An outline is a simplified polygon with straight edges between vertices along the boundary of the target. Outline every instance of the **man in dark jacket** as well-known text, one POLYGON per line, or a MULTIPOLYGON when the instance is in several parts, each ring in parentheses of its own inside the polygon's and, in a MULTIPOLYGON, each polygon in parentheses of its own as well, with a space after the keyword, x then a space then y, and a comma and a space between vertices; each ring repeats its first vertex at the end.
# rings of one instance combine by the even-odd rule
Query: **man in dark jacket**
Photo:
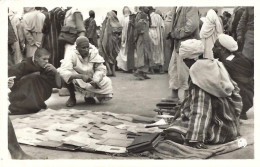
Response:
POLYGON ((232 15, 233 19, 231 25, 231 34, 234 39, 237 40, 237 27, 242 16, 245 9, 244 7, 236 7, 234 10, 233 17, 232 15))
POLYGON ((242 54, 246 57, 252 62, 254 62, 254 7, 247 7, 243 13, 243 14, 241 18, 237 27, 237 37, 238 43, 243 44, 242 54))
POLYGON ((34 57, 30 57, 25 59, 21 62, 15 65, 8 68, 8 77, 15 77, 15 81, 14 85, 11 89, 11 93, 9 95, 10 106, 9 107, 11 114, 19 114, 17 115, 24 114, 35 113, 47 107, 45 101, 51 96, 52 92, 52 88, 61 88, 61 78, 54 66, 48 63, 49 57, 50 59, 50 54, 47 50, 42 48, 38 48, 35 53, 34 57))
POLYGON ((168 68, 170 78, 169 83, 171 89, 173 89, 172 96, 172 98, 177 98, 182 101, 184 98, 184 93, 188 88, 188 75, 189 77, 188 67, 180 60, 179 55, 179 49, 181 42, 186 40, 189 39, 199 39, 199 12, 197 7, 177 7, 173 16, 173 21, 172 30, 170 34, 169 35, 174 41, 174 49, 171 60, 169 66, 169 70, 168 68))
POLYGON ((89 13, 89 18, 84 21, 84 25, 86 30, 86 36, 89 40, 91 44, 92 44, 96 47, 98 46, 97 41, 97 27, 95 19, 94 21, 95 17, 95 12, 92 10, 90 10, 89 13))

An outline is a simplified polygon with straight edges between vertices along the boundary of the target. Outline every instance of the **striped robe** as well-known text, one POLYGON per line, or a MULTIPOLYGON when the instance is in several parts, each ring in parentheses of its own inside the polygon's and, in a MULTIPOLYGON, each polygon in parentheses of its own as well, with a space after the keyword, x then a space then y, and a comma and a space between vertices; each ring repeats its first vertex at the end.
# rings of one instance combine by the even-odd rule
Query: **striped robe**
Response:
POLYGON ((182 104, 181 109, 182 126, 186 126, 187 130, 186 136, 186 140, 191 141, 189 142, 196 141, 214 144, 221 143, 225 143, 231 141, 235 139, 239 136, 239 118, 242 107, 242 102, 241 97, 239 94, 239 89, 236 83, 232 81, 235 87, 235 89, 230 97, 220 98, 211 95, 192 83, 190 83, 189 93, 185 100, 182 104))

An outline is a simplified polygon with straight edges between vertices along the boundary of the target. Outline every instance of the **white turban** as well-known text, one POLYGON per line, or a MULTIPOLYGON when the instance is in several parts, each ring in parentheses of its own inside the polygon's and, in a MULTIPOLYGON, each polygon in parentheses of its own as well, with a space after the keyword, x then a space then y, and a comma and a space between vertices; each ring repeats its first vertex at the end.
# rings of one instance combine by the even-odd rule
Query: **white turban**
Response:
POLYGON ((237 42, 233 39, 234 38, 230 36, 225 34, 220 34, 218 37, 220 44, 227 49, 232 52, 236 51, 238 49, 238 45, 237 42))
POLYGON ((201 40, 191 39, 181 42, 181 44, 179 50, 179 54, 182 59, 187 59, 185 58, 191 59, 195 59, 199 57, 200 55, 204 53, 204 46, 201 40))

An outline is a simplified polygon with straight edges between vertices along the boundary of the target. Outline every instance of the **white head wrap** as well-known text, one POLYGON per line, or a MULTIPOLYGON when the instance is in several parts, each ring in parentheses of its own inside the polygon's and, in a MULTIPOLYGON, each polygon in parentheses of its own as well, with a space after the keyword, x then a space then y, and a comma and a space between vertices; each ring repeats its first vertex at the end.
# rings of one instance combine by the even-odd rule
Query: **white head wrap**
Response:
MULTIPOLYGON (((201 28, 200 35, 201 38, 209 38, 214 33, 216 34, 223 33, 223 29, 218 16, 214 10, 210 9, 207 13, 207 14, 203 22, 203 24, 201 28)), ((215 41, 217 37, 215 34, 214 37, 213 41, 215 41)))
POLYGON ((225 34, 220 34, 218 37, 220 44, 227 49, 232 52, 236 51, 238 49, 238 45, 237 42, 233 39, 234 38, 230 36, 225 34))
POLYGON ((179 54, 182 59, 187 59, 185 58, 191 59, 195 59, 199 57, 200 55, 204 53, 204 46, 201 40, 191 39, 181 42, 181 44, 179 50, 179 54))

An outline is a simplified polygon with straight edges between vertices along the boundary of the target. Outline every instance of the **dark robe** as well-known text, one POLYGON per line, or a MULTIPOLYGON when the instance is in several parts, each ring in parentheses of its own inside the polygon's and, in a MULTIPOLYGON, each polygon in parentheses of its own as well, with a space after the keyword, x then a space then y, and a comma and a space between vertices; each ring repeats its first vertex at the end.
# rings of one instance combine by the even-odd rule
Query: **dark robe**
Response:
POLYGON ((92 44, 96 47, 98 47, 97 40, 97 29, 96 20, 95 22, 94 18, 90 17, 84 21, 84 25, 86 30, 86 36, 89 40, 91 44, 92 44))
POLYGON ((32 60, 32 56, 23 60, 22 62, 8 68, 8 77, 16 76, 14 85, 11 89, 11 93, 9 94, 9 98, 10 104, 9 109, 12 114, 22 114, 35 113, 42 109, 46 109, 46 105, 44 102, 51 96, 52 92, 52 88, 57 88, 56 83, 56 75, 58 74, 52 71, 48 72, 44 69, 36 66, 32 60))
POLYGON ((62 60, 64 56, 64 44, 59 41, 58 38, 59 35, 64 21, 65 11, 64 11, 60 8, 56 8, 47 13, 44 13, 46 17, 43 28, 42 33, 43 31, 44 36, 42 44, 42 47, 48 50, 51 54, 50 60, 49 62, 55 66, 57 69, 60 65, 60 60, 62 60))
POLYGON ((126 47, 127 53, 127 69, 129 70, 133 70, 135 68, 135 64, 134 60, 135 61, 134 57, 135 49, 134 30, 135 30, 135 19, 136 15, 135 14, 131 14, 129 17, 129 23, 127 33, 127 40, 126 45, 127 49, 126 47))
POLYGON ((15 64, 14 59, 14 51, 12 47, 12 44, 16 42, 17 41, 17 37, 16 36, 13 28, 11 24, 11 22, 8 16, 8 66, 11 66, 15 64))
POLYGON ((148 16, 145 12, 138 12, 135 19, 135 32, 134 36, 136 45, 136 51, 137 57, 135 61, 135 67, 138 68, 145 67, 143 66, 151 67, 153 66, 152 55, 152 42, 149 35, 149 24, 150 24, 148 16))
POLYGON ((236 56, 230 61, 225 59, 230 55, 221 55, 221 57, 215 57, 218 58, 222 62, 229 73, 232 79, 237 83, 239 88, 240 88, 240 95, 242 98, 243 106, 241 114, 246 112, 253 106, 254 88, 254 64, 248 59, 241 54, 241 52, 234 52, 236 53, 232 53, 236 56))
POLYGON ((249 59, 253 62, 254 62, 254 7, 247 7, 243 13, 243 15, 242 15, 238 25, 237 28, 237 36, 240 37, 238 36, 242 37, 243 40, 244 38, 243 44, 244 42, 242 51, 243 55, 249 59))
POLYGON ((242 7, 237 7, 235 10, 233 16, 234 14, 233 18, 234 17, 232 24, 231 31, 231 33, 234 39, 237 40, 237 32, 236 32, 238 24, 245 9, 242 7))
POLYGON ((109 12, 108 11, 106 18, 103 22, 102 24, 102 28, 101 32, 100 39, 101 46, 98 47, 100 48, 99 51, 100 53, 107 63, 115 65, 116 63, 116 57, 117 57, 120 50, 121 44, 121 39, 122 27, 117 17, 113 11, 109 12))

